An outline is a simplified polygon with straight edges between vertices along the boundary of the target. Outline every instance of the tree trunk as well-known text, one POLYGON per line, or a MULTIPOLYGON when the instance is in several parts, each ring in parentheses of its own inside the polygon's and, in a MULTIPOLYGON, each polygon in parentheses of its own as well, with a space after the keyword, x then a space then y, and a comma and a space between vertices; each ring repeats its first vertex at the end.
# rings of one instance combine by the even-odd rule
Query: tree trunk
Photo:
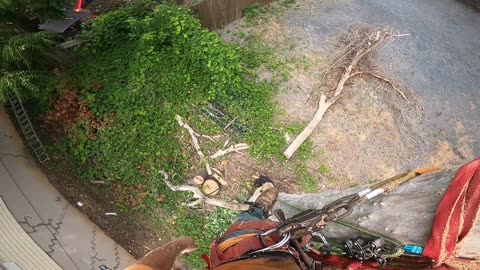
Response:
MULTIPOLYGON (((394 238, 405 244, 413 244, 424 246, 429 236, 432 223, 437 206, 458 168, 458 167, 435 173, 420 176, 407 183, 388 194, 381 195, 355 208, 352 214, 343 220, 353 224, 359 225, 368 229, 394 238)), ((291 206, 298 206, 305 209, 311 208, 320 209, 325 205, 343 196, 358 192, 363 189, 359 187, 336 191, 327 191, 316 194, 298 195, 281 193, 275 207, 283 209, 287 217, 294 215, 301 210, 291 206)), ((480 259, 480 222, 477 222, 470 234, 462 243, 460 248, 456 248, 458 256, 480 259)), ((323 232, 327 238, 351 238, 360 234, 356 231, 338 224, 330 223, 323 232)))

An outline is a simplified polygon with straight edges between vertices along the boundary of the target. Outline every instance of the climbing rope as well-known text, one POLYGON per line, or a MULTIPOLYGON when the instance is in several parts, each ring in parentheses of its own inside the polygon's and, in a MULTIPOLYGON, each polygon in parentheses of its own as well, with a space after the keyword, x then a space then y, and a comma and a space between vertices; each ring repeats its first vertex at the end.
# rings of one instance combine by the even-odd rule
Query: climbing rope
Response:
MULTIPOLYGON (((386 258, 393 258, 398 257, 404 254, 403 248, 404 244, 398 240, 389 236, 376 232, 362 226, 350 223, 345 221, 338 220, 334 222, 340 225, 357 231, 366 236, 378 238, 382 238, 384 241, 389 243, 395 247, 393 251, 387 252, 382 252, 381 255, 386 258)), ((304 211, 307 209, 279 199, 277 201, 292 208, 296 209, 300 211, 304 211)))

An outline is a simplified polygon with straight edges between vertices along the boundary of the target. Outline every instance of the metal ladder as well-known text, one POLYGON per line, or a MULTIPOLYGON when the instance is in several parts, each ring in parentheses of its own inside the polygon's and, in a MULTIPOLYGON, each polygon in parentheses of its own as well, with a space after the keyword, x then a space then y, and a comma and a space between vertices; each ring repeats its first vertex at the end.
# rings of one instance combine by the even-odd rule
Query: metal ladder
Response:
POLYGON ((15 92, 11 91, 8 94, 8 99, 17 120, 17 122, 24 136, 27 143, 31 148, 39 162, 43 163, 49 159, 49 157, 45 151, 44 147, 35 131, 33 126, 21 101, 20 97, 15 92))

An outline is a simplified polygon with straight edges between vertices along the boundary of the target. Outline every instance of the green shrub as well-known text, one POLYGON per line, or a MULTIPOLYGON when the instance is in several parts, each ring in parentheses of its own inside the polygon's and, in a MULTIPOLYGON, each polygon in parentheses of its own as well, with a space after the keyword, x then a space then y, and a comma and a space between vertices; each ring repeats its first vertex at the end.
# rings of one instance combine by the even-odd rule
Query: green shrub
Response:
POLYGON ((259 156, 281 155, 281 149, 285 143, 273 120, 274 106, 270 102, 273 90, 269 84, 259 84, 246 78, 252 76, 243 63, 241 49, 224 43, 218 35, 203 28, 188 10, 168 5, 158 5, 153 7, 151 3, 139 3, 102 15, 94 21, 91 31, 83 36, 91 42, 79 52, 82 63, 69 70, 65 77, 78 89, 79 102, 95 117, 77 122, 68 133, 64 146, 78 161, 83 175, 89 179, 103 178, 116 188, 115 193, 126 193, 127 197, 136 196, 136 190, 142 189, 141 199, 134 207, 160 207, 178 218, 174 227, 178 234, 194 234, 204 252, 213 237, 231 222, 233 213, 217 210, 207 216, 178 206, 180 201, 185 201, 187 195, 170 192, 162 182, 159 170, 165 170, 173 177, 172 181, 177 183, 184 182, 190 158, 195 153, 184 153, 179 138, 182 132, 175 120, 175 115, 179 114, 198 130, 206 130, 213 125, 207 118, 197 115, 212 103, 231 119, 237 118, 236 123, 242 127, 242 141, 247 141, 252 147, 252 153, 259 156), (205 228, 196 226, 211 220, 212 215, 218 222, 205 228))
POLYGON ((78 159, 85 163, 93 162, 98 166, 90 166, 86 173, 91 177, 100 175, 130 185, 137 185, 145 180, 145 170, 153 174, 160 168, 182 177, 188 164, 175 138, 179 130, 174 118, 175 114, 180 114, 188 119, 197 113, 195 108, 201 108, 210 103, 216 104, 249 128, 245 138, 254 146, 253 153, 265 156, 279 150, 283 143, 281 137, 271 129, 274 110, 269 102, 272 90, 267 84, 259 85, 244 78, 248 73, 241 62, 239 49, 223 43, 216 33, 207 32, 187 10, 167 5, 160 5, 150 12, 150 4, 141 3, 109 13, 95 20, 92 30, 86 37, 93 41, 82 54, 83 63, 68 73, 82 92, 81 97, 103 128, 92 131, 88 123, 79 123, 70 135, 71 148, 78 159), (103 85, 98 91, 94 85, 103 85), (142 167, 141 173, 137 167, 142 167))
POLYGON ((8 39, 0 48, 0 102, 5 102, 7 92, 12 91, 27 98, 32 96, 32 92, 39 92, 39 85, 45 82, 49 77, 43 72, 45 69, 45 62, 50 54, 61 40, 60 36, 54 33, 40 32, 38 33, 29 33, 19 34, 11 36, 7 34, 8 39), (43 78, 43 82, 39 80, 43 78))
POLYGON ((39 18, 43 22, 58 19, 65 16, 65 8, 70 4, 74 5, 71 0, 51 0, 47 1, 29 0, 2 0, 0 3, 0 22, 12 22, 14 23, 21 18, 25 19, 28 18, 39 18))

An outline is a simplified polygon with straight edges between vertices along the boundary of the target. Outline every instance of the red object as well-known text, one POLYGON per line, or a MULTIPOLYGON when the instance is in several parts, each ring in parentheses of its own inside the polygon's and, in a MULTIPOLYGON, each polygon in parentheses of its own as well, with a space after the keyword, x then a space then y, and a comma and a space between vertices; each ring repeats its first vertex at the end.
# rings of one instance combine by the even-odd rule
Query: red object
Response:
POLYGON ((426 244, 423 255, 434 260, 434 266, 439 266, 444 264, 452 255, 458 243, 462 241, 472 229, 479 213, 480 203, 480 158, 479 158, 465 165, 458 171, 441 200, 436 212, 430 236, 426 244))
POLYGON ((76 2, 75 6, 74 11, 78 12, 82 10, 83 6, 83 0, 76 0, 76 2))
POLYGON ((202 254, 201 257, 207 265, 207 269, 211 269, 210 268, 211 265, 209 256, 206 254, 202 254))
MULTIPOLYGON (((211 245, 210 250, 210 264, 209 266, 211 270, 222 264, 231 261, 233 261, 251 251, 258 250, 264 248, 262 243, 258 237, 250 237, 243 240, 238 243, 234 246, 229 248, 224 252, 218 250, 217 245, 223 241, 227 237, 231 234, 238 231, 247 230, 255 230, 261 232, 265 232, 278 226, 278 223, 266 220, 262 220, 258 221, 246 222, 235 223, 225 232, 223 236, 211 245)), ((272 234, 272 240, 266 240, 265 243, 269 246, 277 243, 281 239, 274 238, 272 234)))
MULTIPOLYGON (((384 269, 397 270, 420 269, 431 269, 433 265, 438 270, 450 270, 456 268, 447 264, 449 259, 462 262, 457 258, 451 258, 458 244, 466 237, 473 227, 479 213, 480 205, 480 157, 462 167, 456 174, 439 203, 433 222, 430 236, 424 249, 423 256, 414 257, 404 256, 394 258, 391 265, 387 265, 384 269)), ((258 238, 252 237, 239 242, 236 246, 229 248, 224 253, 217 251, 217 245, 225 236, 212 244, 210 258, 205 260, 209 265, 209 269, 213 269, 223 263, 235 260, 249 251, 263 248, 258 238)), ((377 261, 360 261, 352 260, 342 256, 327 256, 320 254, 310 253, 309 255, 316 260, 322 262, 326 265, 325 269, 341 269, 356 270, 381 269, 377 261)), ((226 236, 240 230, 253 230, 266 231, 276 227, 277 223, 263 220, 259 221, 234 224, 225 232, 226 236)))

